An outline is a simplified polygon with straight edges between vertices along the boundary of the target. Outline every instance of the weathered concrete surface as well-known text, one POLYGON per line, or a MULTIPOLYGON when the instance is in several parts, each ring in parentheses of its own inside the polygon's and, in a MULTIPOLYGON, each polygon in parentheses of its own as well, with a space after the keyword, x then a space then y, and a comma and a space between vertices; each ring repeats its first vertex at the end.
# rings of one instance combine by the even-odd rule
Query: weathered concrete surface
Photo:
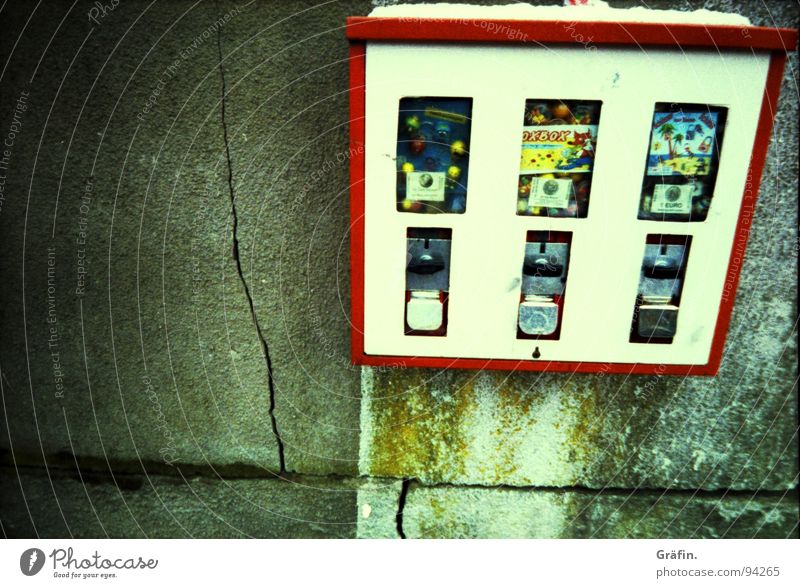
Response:
MULTIPOLYGON (((121 3, 95 26, 88 22, 85 7, 76 8, 54 34, 70 3, 51 3, 35 12, 12 55, 3 84, 1 133, 8 131, 17 97, 28 91, 28 107, 13 146, 0 221, 3 286, 0 295, 3 336, 0 345, 4 411, 0 446, 17 460, 60 454, 109 460, 136 470, 140 461, 199 464, 246 464, 276 471, 280 463, 269 416, 267 369, 232 252, 232 218, 220 101, 222 92, 213 4, 170 3, 121 3), (88 271, 81 287, 79 266, 88 271), (149 112, 144 109, 157 90, 149 112)), ((34 5, 10 2, 3 8, 3 62, 9 54, 34 5)))
POLYGON ((688 493, 657 494, 632 491, 612 493, 552 490, 534 490, 491 488, 426 487, 414 484, 408 493, 403 514, 403 531, 407 538, 778 538, 797 537, 797 492, 784 496, 710 496, 688 493))
POLYGON ((400 497, 402 492, 403 482, 396 480, 370 478, 363 481, 359 487, 357 498, 357 537, 374 539, 391 538, 400 538, 397 519, 400 507, 400 497))
MULTIPOLYGON (((348 48, 342 27, 347 15, 368 13, 370 4, 363 1, 312 6, 305 2, 255 3, 243 10, 243 18, 223 28, 222 41, 227 91, 226 104, 243 269, 251 288, 259 320, 269 343, 274 375, 276 414, 288 471, 353 474, 357 471, 359 395, 359 369, 350 365, 349 338, 349 283, 348 76, 348 48)), ((226 11, 237 3, 223 2, 220 9, 226 11)))
POLYGON ((1 526, 7 537, 76 538, 110 537, 115 538, 220 538, 235 537, 284 538, 346 538, 355 536, 355 522, 357 482, 352 480, 327 480, 323 478, 303 477, 288 479, 243 479, 181 478, 158 476, 119 476, 115 479, 100 477, 84 472, 81 476, 50 469, 51 480, 42 470, 17 472, 12 469, 2 469, 0 473, 0 496, 2 500, 1 526))
POLYGON ((364 370, 361 472, 369 475, 417 478, 429 484, 444 482, 493 485, 679 488, 788 488, 796 485, 796 399, 790 385, 771 393, 769 389, 726 388, 725 380, 686 380, 585 376, 564 376, 452 371, 440 373, 417 370, 395 373, 364 370))
MULTIPOLYGON (((227 479, 124 475, 113 478, 90 473, 5 468, 0 473, 0 521, 6 537, 151 537, 213 537, 395 538, 399 536, 397 517, 401 487, 400 481, 337 479, 303 476, 280 479, 227 479)), ((409 538, 525 537, 536 538, 617 538, 636 537, 689 538, 781 538, 797 536, 797 493, 718 495, 630 491, 602 492, 497 488, 427 487, 414 483, 407 493, 402 514, 402 533, 409 538)))
MULTIPOLYGON (((359 444, 359 372, 349 366, 346 45, 341 27, 347 14, 367 14, 369 1, 311 6, 302 3, 248 2, 122 2, 92 28, 86 17, 89 2, 78 4, 55 32, 72 2, 56 1, 40 5, 14 50, 0 85, 0 137, 5 139, 23 90, 30 94, 12 150, 0 216, 1 385, 0 446, 6 460, 72 462, 111 465, 119 473, 173 461, 204 466, 204 471, 277 470, 280 460, 271 427, 267 370, 233 255, 231 204, 224 136, 229 138, 242 265, 271 354, 276 386, 276 415, 290 471, 355 473, 359 444), (65 398, 57 398, 49 343, 48 247, 55 248, 55 312, 65 398), (224 127, 219 102, 222 92, 215 22, 226 15, 221 34, 227 94, 224 127), (75 292, 81 231, 86 233, 87 282, 81 299, 75 292), (149 113, 142 111, 155 89, 160 92, 149 113)), ((797 142, 796 89, 787 77, 721 377, 680 381, 579 376, 483 375, 470 385, 471 372, 438 376, 422 371, 385 372, 366 389, 360 471, 441 481, 692 487, 783 488, 796 484, 797 429, 794 354, 797 142)), ((400 484, 379 481, 362 492, 373 510, 365 520, 362 504, 342 506, 367 534, 392 536, 400 484)), ((790 3, 658 0, 652 7, 723 8, 750 16, 756 24, 797 26, 797 6, 790 3)), ((190 488, 221 482, 196 481, 176 488, 163 479, 171 511, 192 513, 201 522, 185 524, 194 535, 225 536, 236 531, 195 506, 190 488)), ((6 3, 1 14, 0 62, 6 63, 34 4, 6 3)), ((310 532, 258 514, 227 514, 219 512, 247 535, 299 535, 310 532)), ((137 518, 166 537, 182 532, 167 512, 143 512, 114 528, 126 535, 137 518)), ((284 495, 286 513, 326 513, 329 494, 284 495)), ((73 486, 58 497, 87 535, 103 535, 100 526, 81 527, 77 521, 89 512, 81 486, 73 486)), ((236 481, 259 495, 257 480, 236 481)), ((650 527, 660 533, 669 510, 650 527)), ((102 483, 102 496, 120 494, 102 483)))

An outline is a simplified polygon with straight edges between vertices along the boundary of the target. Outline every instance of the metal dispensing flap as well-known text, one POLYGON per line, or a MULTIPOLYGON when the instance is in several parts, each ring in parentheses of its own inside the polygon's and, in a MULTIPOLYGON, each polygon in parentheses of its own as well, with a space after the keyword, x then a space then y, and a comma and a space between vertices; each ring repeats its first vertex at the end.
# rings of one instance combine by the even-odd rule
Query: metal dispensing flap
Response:
POLYGON ((407 248, 408 252, 406 274, 406 289, 411 291, 418 290, 441 291, 447 292, 449 288, 450 257, 451 241, 446 239, 407 238, 407 248))
POLYGON ((638 310, 639 314, 638 331, 639 336, 647 338, 670 338, 675 336, 677 329, 678 306, 666 304, 642 304, 638 310))
POLYGON ((682 275, 681 271, 685 261, 686 247, 682 245, 670 245, 648 244, 645 249, 640 285, 640 294, 645 298, 655 301, 660 299, 663 303, 667 303, 680 292, 682 275))
POLYGON ((563 294, 566 274, 569 245, 565 243, 527 242, 525 250, 525 256, 523 266, 522 291, 523 295, 555 296, 563 294))
POLYGON ((558 324, 558 306, 550 297, 531 295, 526 297, 520 305, 518 324, 523 333, 530 335, 550 335, 556 331, 558 324))

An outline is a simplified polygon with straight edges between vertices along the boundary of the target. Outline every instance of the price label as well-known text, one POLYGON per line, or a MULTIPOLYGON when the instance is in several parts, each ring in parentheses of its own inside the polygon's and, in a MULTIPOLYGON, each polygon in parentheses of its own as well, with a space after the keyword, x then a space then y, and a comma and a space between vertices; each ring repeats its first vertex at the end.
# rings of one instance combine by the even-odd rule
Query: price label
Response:
POLYGON ((688 214, 691 212, 692 198, 694 192, 694 188, 691 184, 685 185, 672 185, 658 184, 654 187, 654 191, 651 206, 651 213, 658 213, 688 214))
POLYGON ((528 201, 528 207, 567 208, 569 205, 569 199, 572 187, 572 180, 568 179, 550 179, 535 177, 531 179, 530 188, 530 195, 528 201))
POLYGON ((407 173, 406 186, 406 199, 414 201, 426 201, 443 202, 445 198, 446 173, 442 172, 411 172, 407 173))

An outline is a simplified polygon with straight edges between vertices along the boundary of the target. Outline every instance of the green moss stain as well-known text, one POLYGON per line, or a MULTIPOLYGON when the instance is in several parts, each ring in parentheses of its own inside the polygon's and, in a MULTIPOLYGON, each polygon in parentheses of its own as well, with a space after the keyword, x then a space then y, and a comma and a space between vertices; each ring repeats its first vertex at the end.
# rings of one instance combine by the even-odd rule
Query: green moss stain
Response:
POLYGON ((572 483, 575 466, 567 449, 575 408, 560 406, 558 393, 551 390, 541 391, 536 385, 540 376, 494 372, 406 370, 396 371, 371 371, 369 384, 365 386, 362 422, 368 433, 362 440, 362 473, 376 476, 413 477, 432 484, 440 482, 525 485, 546 483, 556 485, 572 483))
POLYGON ((567 435, 568 442, 567 447, 571 462, 580 465, 580 471, 577 478, 589 468, 596 457, 602 428, 602 419, 598 409, 598 391, 590 386, 570 397, 563 397, 564 409, 574 414, 574 419, 567 435))
POLYGON ((371 446, 367 449, 369 474, 397 477, 416 477, 423 480, 436 480, 448 475, 463 473, 463 463, 459 456, 469 455, 467 443, 461 432, 465 416, 474 410, 474 391, 471 379, 454 386, 450 379, 425 370, 404 370, 401 375, 394 372, 375 372, 374 377, 373 395, 370 401, 371 413, 368 417, 372 432, 371 446))
MULTIPOLYGON (((731 439, 740 439, 748 415, 762 406, 717 385, 712 390, 706 380, 650 376, 574 375, 444 370, 371 370, 371 384, 363 388, 361 452, 361 474, 368 475, 417 478, 426 483, 528 486, 647 487, 722 487, 731 471, 740 472, 744 468, 760 468, 760 481, 771 475, 775 458, 762 448, 758 463, 744 463, 749 454, 732 451, 731 439)), ((766 417, 759 413, 755 421, 765 422, 766 417)), ((732 481, 742 486, 747 482, 737 478, 732 481)))

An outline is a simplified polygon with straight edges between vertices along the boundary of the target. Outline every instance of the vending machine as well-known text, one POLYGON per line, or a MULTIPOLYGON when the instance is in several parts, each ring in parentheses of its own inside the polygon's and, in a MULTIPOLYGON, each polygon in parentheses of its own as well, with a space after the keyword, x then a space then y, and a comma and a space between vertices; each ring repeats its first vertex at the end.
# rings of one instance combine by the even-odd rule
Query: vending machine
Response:
POLYGON ((392 7, 369 17, 349 17, 345 31, 350 41, 352 356, 356 364, 519 370, 715 375, 718 371, 773 121, 787 50, 795 49, 796 31, 748 26, 740 17, 612 10, 576 18, 579 10, 553 9, 516 15, 509 7, 470 10, 458 15, 449 7, 392 7))

